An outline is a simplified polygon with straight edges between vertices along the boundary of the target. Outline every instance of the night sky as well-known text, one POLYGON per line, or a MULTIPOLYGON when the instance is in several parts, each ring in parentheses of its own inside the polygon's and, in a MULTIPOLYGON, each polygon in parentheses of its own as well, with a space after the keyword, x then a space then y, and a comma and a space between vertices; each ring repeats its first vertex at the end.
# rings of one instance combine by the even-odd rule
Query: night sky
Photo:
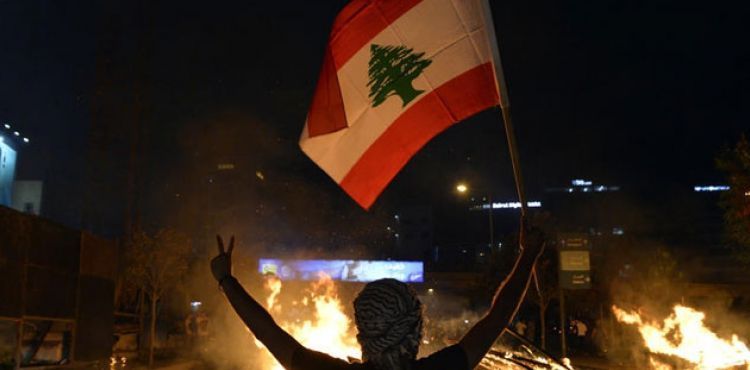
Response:
MULTIPOLYGON (((77 190, 85 180, 87 151, 92 113, 92 98, 101 84, 96 68, 103 54, 113 55, 118 66, 140 65, 137 75, 144 87, 143 119, 148 139, 143 160, 151 174, 165 173, 164 180, 154 175, 143 181, 147 189, 172 189, 185 180, 176 174, 193 155, 219 149, 217 156, 254 158, 251 162, 272 181, 301 181, 344 214, 363 214, 297 147, 332 20, 346 1, 169 1, 157 2, 115 1, 107 6, 95 1, 0 0, 0 122, 8 122, 33 140, 20 154, 19 179, 46 179, 49 204, 56 204, 53 195, 71 195, 58 202, 52 217, 73 225, 83 195, 77 190), (213 130, 230 130, 250 137, 237 139, 223 147, 224 139, 211 137, 213 130), (114 23, 121 38, 103 48, 102 36, 114 23)), ((702 183, 722 183, 712 161, 718 151, 750 130, 750 27, 747 2, 653 1, 614 0, 605 2, 492 0, 492 6, 510 93, 523 168, 531 197, 540 195, 545 187, 563 186, 576 177, 664 195, 702 183)), ((430 204, 439 213, 455 209, 444 205, 457 203, 453 187, 461 179, 492 190, 494 198, 514 199, 514 187, 499 111, 494 108, 453 127, 430 143, 408 164, 375 205, 373 213, 389 214, 408 204, 430 204)))

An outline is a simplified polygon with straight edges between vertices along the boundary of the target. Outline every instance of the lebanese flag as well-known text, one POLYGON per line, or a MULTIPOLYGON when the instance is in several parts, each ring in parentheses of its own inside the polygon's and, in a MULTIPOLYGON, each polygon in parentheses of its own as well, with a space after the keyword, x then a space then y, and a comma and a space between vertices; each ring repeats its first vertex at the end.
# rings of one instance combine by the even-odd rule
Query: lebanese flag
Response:
POLYGON ((379 195, 408 160, 432 138, 453 124, 483 110, 499 104, 500 86, 495 75, 495 63, 499 63, 493 27, 487 0, 352 0, 338 15, 333 26, 318 82, 300 141, 301 149, 365 209, 369 209, 379 195))

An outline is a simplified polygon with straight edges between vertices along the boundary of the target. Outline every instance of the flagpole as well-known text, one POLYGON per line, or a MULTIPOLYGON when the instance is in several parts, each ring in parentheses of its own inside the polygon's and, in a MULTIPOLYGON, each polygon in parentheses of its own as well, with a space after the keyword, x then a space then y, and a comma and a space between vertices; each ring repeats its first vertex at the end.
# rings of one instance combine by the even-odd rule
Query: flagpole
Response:
MULTIPOLYGON (((493 64, 495 71, 495 82, 498 93, 502 116, 515 180, 516 188, 521 208, 521 214, 524 219, 527 214, 527 203, 523 178, 521 170, 518 150, 511 115, 511 107, 505 78, 500 57, 499 49, 489 0, 482 0, 484 12, 487 16, 487 29, 489 45, 491 51, 493 55, 493 64)), ((537 292, 541 297, 541 292, 535 266, 532 271, 533 279, 537 292)))
POLYGON ((513 172, 514 174, 519 201, 521 204, 521 210, 522 216, 527 216, 527 203, 523 179, 520 167, 520 163, 516 140, 511 118, 510 107, 508 106, 502 109, 502 115, 511 159, 513 172))
POLYGON ((511 116, 511 107, 505 78, 501 62, 496 34, 490 6, 488 0, 483 0, 484 9, 487 16, 487 28, 489 45, 493 56, 493 62, 496 86, 498 92, 503 122, 505 129, 516 186, 518 197, 521 204, 521 210, 522 216, 526 216, 527 212, 527 205, 523 178, 520 167, 520 163, 511 116))

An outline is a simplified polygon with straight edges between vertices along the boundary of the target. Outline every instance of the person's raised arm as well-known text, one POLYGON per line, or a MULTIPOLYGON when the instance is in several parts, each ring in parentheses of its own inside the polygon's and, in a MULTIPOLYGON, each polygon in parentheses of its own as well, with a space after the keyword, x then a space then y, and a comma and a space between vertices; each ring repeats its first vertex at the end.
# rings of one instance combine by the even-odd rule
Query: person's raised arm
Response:
POLYGON ((212 272, 230 303, 238 315, 252 332, 268 349, 285 369, 291 369, 293 354, 303 346, 290 335, 277 325, 267 310, 263 307, 247 293, 238 281, 231 275, 231 256, 234 246, 234 236, 230 240, 229 246, 225 251, 222 239, 217 234, 217 241, 220 254, 211 261, 211 268, 212 272))
POLYGON ((544 244, 540 233, 526 230, 524 221, 522 218, 519 241, 520 254, 513 268, 508 276, 498 288, 488 313, 478 322, 469 331, 461 340, 459 344, 467 355, 468 369, 474 369, 489 350, 497 338, 511 322, 526 293, 535 262, 543 250, 544 244))

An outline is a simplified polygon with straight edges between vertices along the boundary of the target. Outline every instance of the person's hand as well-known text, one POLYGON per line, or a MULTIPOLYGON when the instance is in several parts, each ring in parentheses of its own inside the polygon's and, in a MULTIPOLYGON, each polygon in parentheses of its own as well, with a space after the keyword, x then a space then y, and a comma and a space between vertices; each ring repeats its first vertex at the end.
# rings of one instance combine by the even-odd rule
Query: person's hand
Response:
POLYGON ((211 260, 211 270, 214 277, 220 284, 224 278, 231 276, 231 270, 232 266, 231 261, 231 257, 234 247, 234 236, 231 237, 228 247, 225 251, 224 244, 221 236, 217 235, 217 240, 219 255, 211 260))
POLYGON ((536 227, 530 225, 524 216, 521 221, 520 236, 519 240, 522 250, 535 256, 539 256, 543 251, 545 246, 546 238, 542 230, 536 227))

